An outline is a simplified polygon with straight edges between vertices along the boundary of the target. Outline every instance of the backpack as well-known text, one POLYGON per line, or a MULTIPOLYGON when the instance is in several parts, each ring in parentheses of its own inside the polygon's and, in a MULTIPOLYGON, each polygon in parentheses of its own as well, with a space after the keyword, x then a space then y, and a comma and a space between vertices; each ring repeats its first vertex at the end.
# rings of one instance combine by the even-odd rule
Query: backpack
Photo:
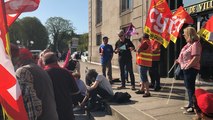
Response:
POLYGON ((69 70, 73 71, 74 69, 75 71, 76 66, 78 61, 71 59, 70 61, 69 59, 68 66, 66 68, 69 70))
POLYGON ((131 95, 129 93, 125 92, 116 92, 113 97, 113 102, 119 103, 123 103, 130 102, 131 95))

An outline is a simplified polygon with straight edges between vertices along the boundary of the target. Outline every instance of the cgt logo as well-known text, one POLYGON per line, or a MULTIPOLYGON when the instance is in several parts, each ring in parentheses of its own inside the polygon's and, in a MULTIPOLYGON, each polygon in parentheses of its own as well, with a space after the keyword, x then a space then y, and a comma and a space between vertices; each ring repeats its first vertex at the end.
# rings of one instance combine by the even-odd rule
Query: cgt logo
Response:
POLYGON ((161 34, 165 32, 169 32, 167 33, 172 34, 176 32, 179 32, 183 24, 184 24, 185 18, 181 19, 182 18, 178 18, 178 16, 173 16, 171 19, 168 15, 168 17, 164 17, 162 13, 157 9, 156 8, 152 8, 150 11, 149 18, 150 23, 153 24, 153 28, 150 29, 152 29, 158 33, 161 34))

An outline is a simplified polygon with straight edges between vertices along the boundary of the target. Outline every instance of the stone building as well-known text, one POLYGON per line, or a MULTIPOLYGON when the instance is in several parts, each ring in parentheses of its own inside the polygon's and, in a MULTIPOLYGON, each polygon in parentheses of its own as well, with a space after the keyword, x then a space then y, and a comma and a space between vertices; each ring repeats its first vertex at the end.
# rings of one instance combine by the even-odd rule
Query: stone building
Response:
MULTIPOLYGON (((89 19, 88 17, 89 23, 89 46, 88 51, 89 55, 88 61, 96 62, 100 62, 100 57, 98 51, 99 46, 102 42, 102 36, 109 36, 109 43, 115 47, 115 43, 118 39, 117 32, 122 28, 125 32, 130 24, 132 24, 135 26, 136 30, 139 34, 130 37, 131 40, 136 47, 139 45, 138 39, 142 36, 144 27, 150 5, 151 0, 88 0, 89 8, 89 19)), ((191 15, 195 22, 192 26, 196 27, 199 30, 203 23, 205 23, 206 19, 211 16, 213 5, 211 0, 167 0, 169 6, 172 11, 175 11, 180 5, 184 6, 190 15, 191 15)), ((168 73, 169 69, 173 64, 175 59, 177 58, 182 47, 185 43, 183 37, 179 37, 176 44, 170 43, 166 49, 162 47, 161 53, 161 57, 160 72, 162 77, 172 77, 174 72, 168 73)), ((132 52, 133 60, 134 72, 138 72, 137 66, 135 63, 135 56, 136 56, 135 52, 132 52)), ((115 53, 112 62, 113 65, 118 66, 118 55, 115 53)), ((210 46, 207 51, 212 51, 213 46, 210 46)), ((179 34, 182 35, 182 29, 179 34)), ((187 26, 188 25, 184 25, 183 28, 187 26)), ((211 67, 213 65, 210 61, 211 67)), ((209 68, 212 69, 212 67, 209 68)), ((213 63, 213 58, 212 61, 213 63)))

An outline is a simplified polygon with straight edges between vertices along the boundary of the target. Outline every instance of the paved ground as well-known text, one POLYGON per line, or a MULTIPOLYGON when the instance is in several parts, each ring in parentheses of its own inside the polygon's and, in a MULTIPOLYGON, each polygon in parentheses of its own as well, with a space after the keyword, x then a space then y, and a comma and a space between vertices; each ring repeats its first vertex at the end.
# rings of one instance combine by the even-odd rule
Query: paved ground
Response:
MULTIPOLYGON (((117 86, 120 86, 120 82, 117 82, 112 86, 115 92, 118 91, 127 92, 131 94, 132 98, 131 97, 132 102, 128 104, 118 105, 115 104, 111 105, 112 108, 121 114, 126 118, 130 120, 191 120, 194 115, 186 115, 182 113, 183 111, 179 108, 187 104, 187 98, 185 93, 185 89, 183 83, 183 81, 179 80, 175 80, 172 78, 161 78, 161 84, 162 88, 160 92, 156 92, 151 89, 151 93, 152 97, 147 98, 143 98, 142 95, 138 95, 134 93, 135 91, 130 90, 130 83, 127 83, 127 89, 120 90, 116 90, 117 86)), ((91 69, 95 69, 98 71, 97 72, 101 73, 101 69, 100 65, 93 63, 89 63, 81 62, 81 77, 83 81, 85 77, 85 71, 87 68, 91 69)), ((213 91, 213 89, 212 85, 197 84, 196 86, 199 87, 212 91, 213 91)), ((119 69, 115 68, 113 68, 113 78, 118 78, 120 77, 119 73, 119 69)), ((136 83, 136 88, 140 89, 139 88, 139 75, 135 73, 136 83)), ((105 117, 103 116, 97 116, 99 117, 103 119, 105 117)))

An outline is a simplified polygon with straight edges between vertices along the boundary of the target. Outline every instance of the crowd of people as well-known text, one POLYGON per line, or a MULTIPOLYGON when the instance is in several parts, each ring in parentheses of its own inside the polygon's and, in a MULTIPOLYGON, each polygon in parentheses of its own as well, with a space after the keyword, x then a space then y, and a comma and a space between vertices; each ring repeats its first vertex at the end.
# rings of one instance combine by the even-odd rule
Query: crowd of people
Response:
MULTIPOLYGON (((149 88, 154 88, 154 91, 161 91, 160 80, 159 70, 160 56, 160 52, 161 44, 156 40, 150 39, 148 34, 144 34, 139 40, 140 43, 137 49, 134 45, 125 35, 125 33, 122 29, 118 34, 119 38, 115 45, 114 53, 118 55, 118 60, 120 71, 121 86, 117 89, 126 89, 126 77, 128 73, 130 74, 131 84, 131 89, 135 91, 135 78, 133 73, 132 62, 132 51, 136 51, 136 64, 138 65, 140 77, 141 78, 140 87, 135 93, 138 94, 143 94, 143 97, 150 97, 151 95, 149 88), (148 72, 150 77, 148 77, 148 72), (147 79, 150 78, 150 80, 147 79)), ((197 96, 195 93, 195 83, 196 77, 199 72, 200 68, 200 63, 202 48, 199 37, 194 27, 185 27, 183 35, 187 44, 182 48, 178 58, 174 63, 180 65, 183 72, 184 78, 184 84, 187 91, 188 99, 188 105, 181 108, 184 114, 190 113, 194 113, 196 111, 194 102, 193 97, 197 96)), ((112 54, 111 45, 108 44, 108 37, 105 36, 103 39, 103 43, 100 47, 99 51, 101 56, 101 61, 106 60, 106 56, 110 56, 108 60, 111 60, 112 54), (103 51, 110 51, 107 53, 103 51)), ((205 98, 212 103, 201 100, 198 102, 202 102, 202 105, 211 106, 213 102, 212 93, 208 93, 211 94, 211 98, 205 98)), ((208 106, 208 110, 207 114, 202 112, 202 119, 213 118, 211 112, 208 106)), ((200 113, 196 112, 198 117, 197 118, 201 119, 200 113)), ((108 66, 110 72, 111 74, 111 67, 108 66)), ((106 76, 104 68, 103 73, 106 76)), ((202 107, 198 104, 197 106, 202 107)), ((104 65, 102 62, 102 67, 104 65)), ((107 75, 110 76, 112 75, 107 75)))
MULTIPOLYGON (((113 54, 118 54, 118 60, 120 71, 121 86, 116 89, 126 89, 126 73, 130 74, 131 86, 131 90, 136 90, 135 85, 135 77, 133 72, 132 55, 132 51, 136 51, 136 63, 138 67, 141 81, 139 90, 135 91, 136 94, 141 94, 145 97, 151 97, 150 88, 152 88, 156 91, 161 91, 159 70, 160 54, 160 50, 161 44, 154 40, 150 39, 148 34, 144 34, 139 40, 140 43, 137 49, 131 41, 131 40, 125 37, 125 32, 122 30, 118 32, 118 39, 114 48, 108 43, 109 39, 106 35, 103 38, 103 44, 100 45, 99 50, 102 73, 98 73, 94 68, 87 71, 85 81, 81 80, 80 64, 77 60, 73 63, 71 55, 71 51, 68 50, 66 58, 62 67, 58 63, 58 59, 55 53, 48 49, 43 50, 40 55, 37 64, 33 59, 31 52, 26 48, 19 48, 18 46, 11 44, 12 61, 16 72, 16 76, 21 88, 24 103, 28 116, 29 120, 75 120, 73 109, 78 106, 84 109, 86 105, 91 110, 98 110, 98 107, 95 107, 98 101, 102 100, 107 101, 112 101, 114 94, 112 87, 113 82, 111 61, 113 57, 113 54), (147 76, 149 72, 150 77, 147 76)), ((213 94, 201 89, 195 90, 195 80, 200 68, 200 58, 202 49, 198 35, 193 27, 186 27, 183 35, 187 43, 182 49, 175 63, 180 64, 184 74, 184 82, 188 95, 188 105, 183 107, 185 113, 195 112, 197 115, 196 119, 206 119, 213 118, 213 94)))

